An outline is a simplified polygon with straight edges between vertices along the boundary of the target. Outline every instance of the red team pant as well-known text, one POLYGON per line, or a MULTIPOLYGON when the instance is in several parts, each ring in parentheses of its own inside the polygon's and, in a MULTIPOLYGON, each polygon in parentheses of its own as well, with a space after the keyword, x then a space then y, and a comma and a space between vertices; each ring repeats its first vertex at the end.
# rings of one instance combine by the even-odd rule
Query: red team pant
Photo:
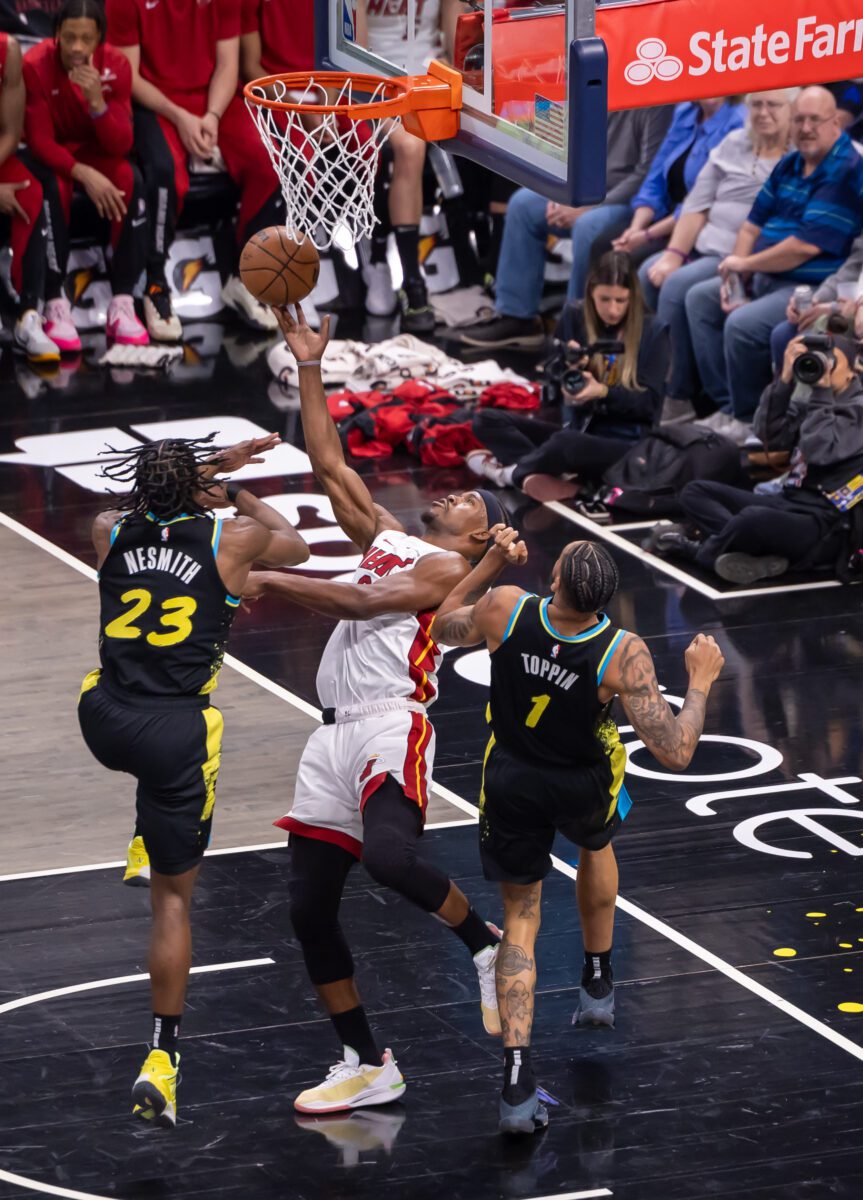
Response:
POLYGON ((10 242, 13 253, 11 276, 14 288, 21 296, 24 277, 25 260, 28 252, 42 254, 44 250, 41 242, 42 236, 41 217, 43 197, 43 191, 40 183, 20 160, 13 155, 0 165, 0 183, 13 183, 29 181, 29 187, 20 189, 15 193, 17 201, 29 218, 29 224, 16 215, 10 218, 11 229, 10 242), (38 241, 31 244, 34 234, 38 234, 38 241))

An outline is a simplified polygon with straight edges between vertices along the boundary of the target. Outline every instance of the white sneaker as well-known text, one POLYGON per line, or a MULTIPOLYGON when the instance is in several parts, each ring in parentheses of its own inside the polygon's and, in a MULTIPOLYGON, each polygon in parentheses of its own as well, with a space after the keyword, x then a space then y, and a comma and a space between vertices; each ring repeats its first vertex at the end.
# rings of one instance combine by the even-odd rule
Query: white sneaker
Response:
POLYGON ((143 300, 143 309, 145 322, 150 338, 156 342, 176 342, 181 340, 183 332, 181 323, 173 310, 170 293, 166 287, 160 284, 152 284, 147 287, 143 300))
POLYGON ((730 415, 721 410, 717 410, 706 417, 699 419, 695 422, 695 426, 706 428, 717 433, 722 433, 725 427, 731 418, 730 415))
POLYGON ((13 345, 15 349, 25 354, 30 362, 41 363, 60 362, 61 352, 57 344, 48 337, 43 328, 43 319, 34 308, 24 312, 14 326, 13 345))
POLYGON ((739 446, 744 446, 747 441, 753 437, 753 427, 751 423, 744 422, 733 416, 728 416, 724 425, 719 432, 725 437, 729 439, 739 446))
POLYGON ((237 313, 245 323, 254 329, 265 332, 272 332, 278 330, 278 322, 272 310, 254 297, 247 289, 238 275, 231 275, 223 287, 220 295, 223 303, 237 313))
MULTIPOLYGON (((480 989, 481 1010, 485 1031, 492 1036, 501 1036, 502 1032, 498 1007, 495 978, 497 957, 500 943, 488 946, 472 957, 476 968, 480 989)), ((489 928, 499 935, 499 931, 489 923, 489 928)))
POLYGON ((508 469, 501 464, 489 450, 475 450, 468 453, 465 457, 465 464, 472 473, 500 487, 506 487, 510 485, 510 481, 507 477, 508 469))
POLYGON ((391 1050, 385 1050, 380 1067, 360 1063, 358 1053, 346 1045, 344 1059, 331 1067, 324 1082, 316 1087, 303 1091, 294 1102, 294 1108, 303 1113, 321 1113, 343 1111, 373 1105, 381 1105, 397 1100, 403 1095, 406 1086, 391 1050))
POLYGON ((362 276, 367 288, 365 306, 367 313, 374 316, 389 316, 395 312, 398 302, 397 295, 395 291, 389 266, 387 262, 379 263, 369 263, 362 265, 362 276))

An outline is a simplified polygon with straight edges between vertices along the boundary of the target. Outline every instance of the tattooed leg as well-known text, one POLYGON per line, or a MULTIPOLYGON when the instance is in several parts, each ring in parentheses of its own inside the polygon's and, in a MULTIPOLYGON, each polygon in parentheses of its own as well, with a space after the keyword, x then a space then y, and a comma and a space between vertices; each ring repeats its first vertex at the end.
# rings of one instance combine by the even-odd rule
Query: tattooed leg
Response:
POLYGON ((542 882, 527 885, 502 884, 505 932, 497 958, 496 981, 504 1048, 529 1046, 533 1018, 536 977, 535 954, 535 943, 540 925, 540 906, 542 882))
POLYGON ((580 850, 576 887, 576 892, 585 949, 590 949, 599 953, 612 947, 616 898, 618 890, 618 871, 613 848, 610 844, 599 851, 580 850))

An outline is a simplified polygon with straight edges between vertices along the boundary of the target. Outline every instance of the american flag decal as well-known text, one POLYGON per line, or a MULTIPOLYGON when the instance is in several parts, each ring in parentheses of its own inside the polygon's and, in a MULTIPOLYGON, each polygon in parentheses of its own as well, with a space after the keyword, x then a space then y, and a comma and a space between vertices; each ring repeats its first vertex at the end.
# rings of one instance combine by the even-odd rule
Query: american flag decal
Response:
POLYGON ((565 144, 566 130, 566 107, 564 103, 555 102, 536 94, 535 103, 534 131, 536 135, 555 147, 562 150, 565 144))

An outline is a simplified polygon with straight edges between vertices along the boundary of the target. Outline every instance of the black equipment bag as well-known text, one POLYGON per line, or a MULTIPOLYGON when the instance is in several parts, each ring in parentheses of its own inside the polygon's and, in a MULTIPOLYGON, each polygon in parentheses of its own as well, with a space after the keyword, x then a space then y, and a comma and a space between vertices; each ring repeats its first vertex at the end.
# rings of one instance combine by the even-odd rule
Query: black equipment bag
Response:
POLYGON ((735 485, 744 483, 739 450, 734 443, 708 429, 687 424, 659 428, 635 444, 624 456, 605 471, 600 497, 609 508, 639 515, 660 517, 680 515, 679 495, 685 484, 694 480, 709 480, 735 485))

